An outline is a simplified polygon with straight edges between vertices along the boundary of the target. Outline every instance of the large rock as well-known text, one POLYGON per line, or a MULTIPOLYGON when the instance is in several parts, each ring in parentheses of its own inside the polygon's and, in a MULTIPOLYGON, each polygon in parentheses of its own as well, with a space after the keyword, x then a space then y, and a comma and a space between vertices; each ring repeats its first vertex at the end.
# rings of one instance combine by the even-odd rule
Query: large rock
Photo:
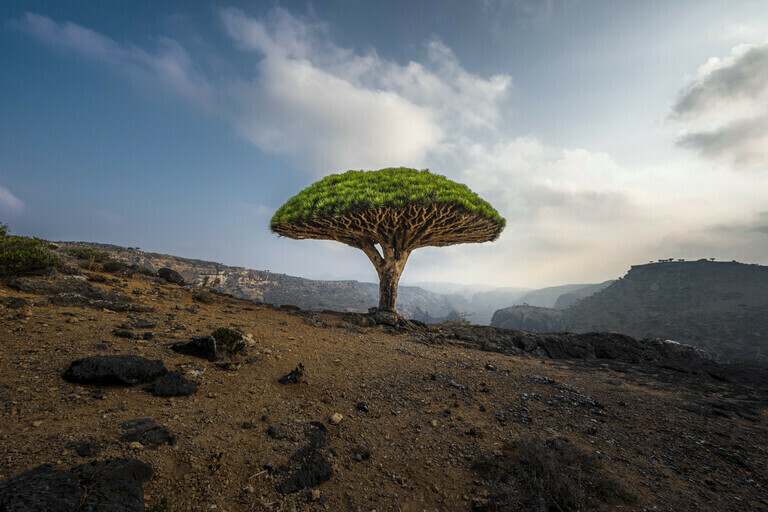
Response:
POLYGON ((80 359, 72 362, 67 370, 62 375, 63 380, 74 383, 102 385, 121 385, 128 386, 139 383, 149 382, 166 373, 166 369, 162 360, 150 360, 140 356, 130 355, 112 355, 110 356, 93 356, 80 359))
POLYGON ((524 306, 515 306, 499 310, 494 313, 490 326, 508 329, 535 332, 561 332, 568 329, 567 320, 561 311, 548 308, 522 305, 524 306))
POLYGON ((182 342, 174 343, 170 348, 174 351, 181 354, 190 355, 214 361, 217 356, 217 346, 215 338, 211 336, 203 336, 199 337, 194 337, 188 342, 182 342))
POLYGON ((180 396, 189 395, 197 391, 198 388, 196 384, 177 372, 171 372, 164 375, 159 379, 153 383, 143 388, 146 391, 155 396, 180 396))
POLYGON ((35 511, 58 512, 96 512, 109 511, 132 512, 144 512, 145 508, 142 484, 152 477, 152 466, 132 458, 121 458, 108 461, 99 461, 74 467, 70 470, 54 470, 50 464, 44 464, 30 469, 0 484, 0 510, 7 512, 30 512, 35 511))
POLYGON ((169 283, 181 285, 184 286, 185 282, 182 275, 178 272, 169 268, 165 267, 157 270, 157 275, 162 279, 169 283))

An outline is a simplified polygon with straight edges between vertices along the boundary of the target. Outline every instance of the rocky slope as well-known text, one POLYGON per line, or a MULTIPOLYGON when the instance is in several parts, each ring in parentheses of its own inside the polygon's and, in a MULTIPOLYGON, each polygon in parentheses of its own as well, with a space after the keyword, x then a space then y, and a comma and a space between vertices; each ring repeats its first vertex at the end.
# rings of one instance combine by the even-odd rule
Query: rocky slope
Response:
POLYGON ((598 510, 759 510, 768 508, 768 429, 768 371, 715 363, 692 348, 656 340, 640 340, 617 334, 547 335, 484 327, 430 326, 412 322, 379 325, 369 314, 321 313, 255 303, 215 293, 202 298, 195 290, 141 274, 107 274, 85 271, 78 275, 10 279, 0 286, 0 374, 4 375, 0 389, 0 510, 94 510, 119 500, 126 511, 259 510, 598 510), (243 347, 232 354, 205 337, 223 326, 244 334, 243 347))
MULTIPOLYGON (((63 249, 88 247, 107 252, 116 260, 148 269, 151 273, 166 266, 180 273, 188 285, 208 288, 240 298, 279 305, 284 304, 295 305, 303 309, 365 312, 378 304, 378 284, 353 281, 331 281, 313 280, 282 274, 225 265, 213 262, 142 251, 113 245, 83 242, 57 242, 63 249)), ((427 291, 418 287, 400 286, 398 296, 398 310, 407 318, 429 318, 442 319, 453 311, 466 311, 468 307, 467 301, 460 296, 443 295, 427 291)))

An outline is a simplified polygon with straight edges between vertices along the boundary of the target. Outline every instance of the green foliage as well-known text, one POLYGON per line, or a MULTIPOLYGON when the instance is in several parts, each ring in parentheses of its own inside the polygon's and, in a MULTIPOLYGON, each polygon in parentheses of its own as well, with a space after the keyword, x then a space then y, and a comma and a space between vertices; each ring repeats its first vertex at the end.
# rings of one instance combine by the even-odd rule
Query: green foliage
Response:
POLYGON ((243 338, 242 334, 229 328, 222 327, 212 331, 211 336, 217 341, 217 347, 221 348, 233 354, 240 352, 245 349, 245 344, 242 340, 243 338))
POLYGON ((103 263, 102 267, 105 272, 115 273, 123 270, 127 267, 124 263, 111 259, 109 259, 103 263))
POLYGON ((0 276, 24 275, 45 273, 59 266, 60 262, 59 258, 48 249, 48 243, 36 238, 8 235, 8 224, 0 224, 0 276))
POLYGON ((109 254, 106 252, 97 251, 92 248, 73 248, 69 249, 69 253, 77 258, 77 259, 86 261, 99 263, 103 263, 109 260, 110 258, 109 254))
POLYGON ((286 202, 275 214, 270 223, 272 231, 277 224, 290 223, 308 219, 342 215, 353 211, 382 208, 404 208, 411 204, 427 205, 432 204, 452 204, 457 205, 469 213, 477 214, 493 220, 504 226, 505 221, 493 207, 464 185, 449 180, 443 176, 431 173, 427 170, 420 171, 407 168, 389 168, 376 171, 349 171, 345 173, 330 175, 314 183, 286 202))
POLYGON ((487 507, 480 510, 522 510, 540 512, 556 510, 598 510, 600 503, 633 502, 636 498, 603 473, 599 462, 595 456, 566 441, 551 439, 544 442, 537 438, 519 438, 504 446, 503 455, 498 456, 488 453, 482 453, 474 458, 472 467, 492 483, 492 493, 487 507))

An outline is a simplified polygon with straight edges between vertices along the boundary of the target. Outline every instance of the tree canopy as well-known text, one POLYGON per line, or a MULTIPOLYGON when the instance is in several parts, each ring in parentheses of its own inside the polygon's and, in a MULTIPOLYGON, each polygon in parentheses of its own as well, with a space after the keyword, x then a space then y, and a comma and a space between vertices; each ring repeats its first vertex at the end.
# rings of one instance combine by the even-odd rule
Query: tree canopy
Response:
POLYGON ((353 171, 330 175, 314 183, 287 201, 273 216, 269 227, 274 233, 293 238, 332 239, 347 243, 349 238, 368 237, 375 243, 388 242, 398 229, 411 237, 415 247, 496 240, 504 227, 505 221, 494 208, 463 184, 456 183, 440 175, 408 168, 389 168, 376 171, 353 171))
POLYGON ((456 183, 440 175, 408 168, 387 168, 376 171, 352 171, 328 176, 311 185, 287 201, 275 214, 270 223, 270 228, 274 233, 294 239, 322 239, 335 240, 363 250, 378 271, 380 282, 380 310, 394 312, 398 281, 410 253, 417 248, 427 246, 444 246, 463 243, 495 241, 505 227, 505 221, 494 208, 463 184, 456 183))

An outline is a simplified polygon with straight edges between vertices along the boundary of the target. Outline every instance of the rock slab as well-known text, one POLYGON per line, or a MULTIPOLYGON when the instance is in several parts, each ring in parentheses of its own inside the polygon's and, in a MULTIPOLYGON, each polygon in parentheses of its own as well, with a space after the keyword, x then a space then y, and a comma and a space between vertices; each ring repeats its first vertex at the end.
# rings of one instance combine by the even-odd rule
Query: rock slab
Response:
POLYGON ((111 355, 107 356, 91 356, 73 361, 62 375, 63 379, 69 382, 83 384, 91 384, 109 386, 130 386, 138 383, 149 382, 166 373, 166 369, 162 360, 150 360, 140 356, 130 355, 111 355))

